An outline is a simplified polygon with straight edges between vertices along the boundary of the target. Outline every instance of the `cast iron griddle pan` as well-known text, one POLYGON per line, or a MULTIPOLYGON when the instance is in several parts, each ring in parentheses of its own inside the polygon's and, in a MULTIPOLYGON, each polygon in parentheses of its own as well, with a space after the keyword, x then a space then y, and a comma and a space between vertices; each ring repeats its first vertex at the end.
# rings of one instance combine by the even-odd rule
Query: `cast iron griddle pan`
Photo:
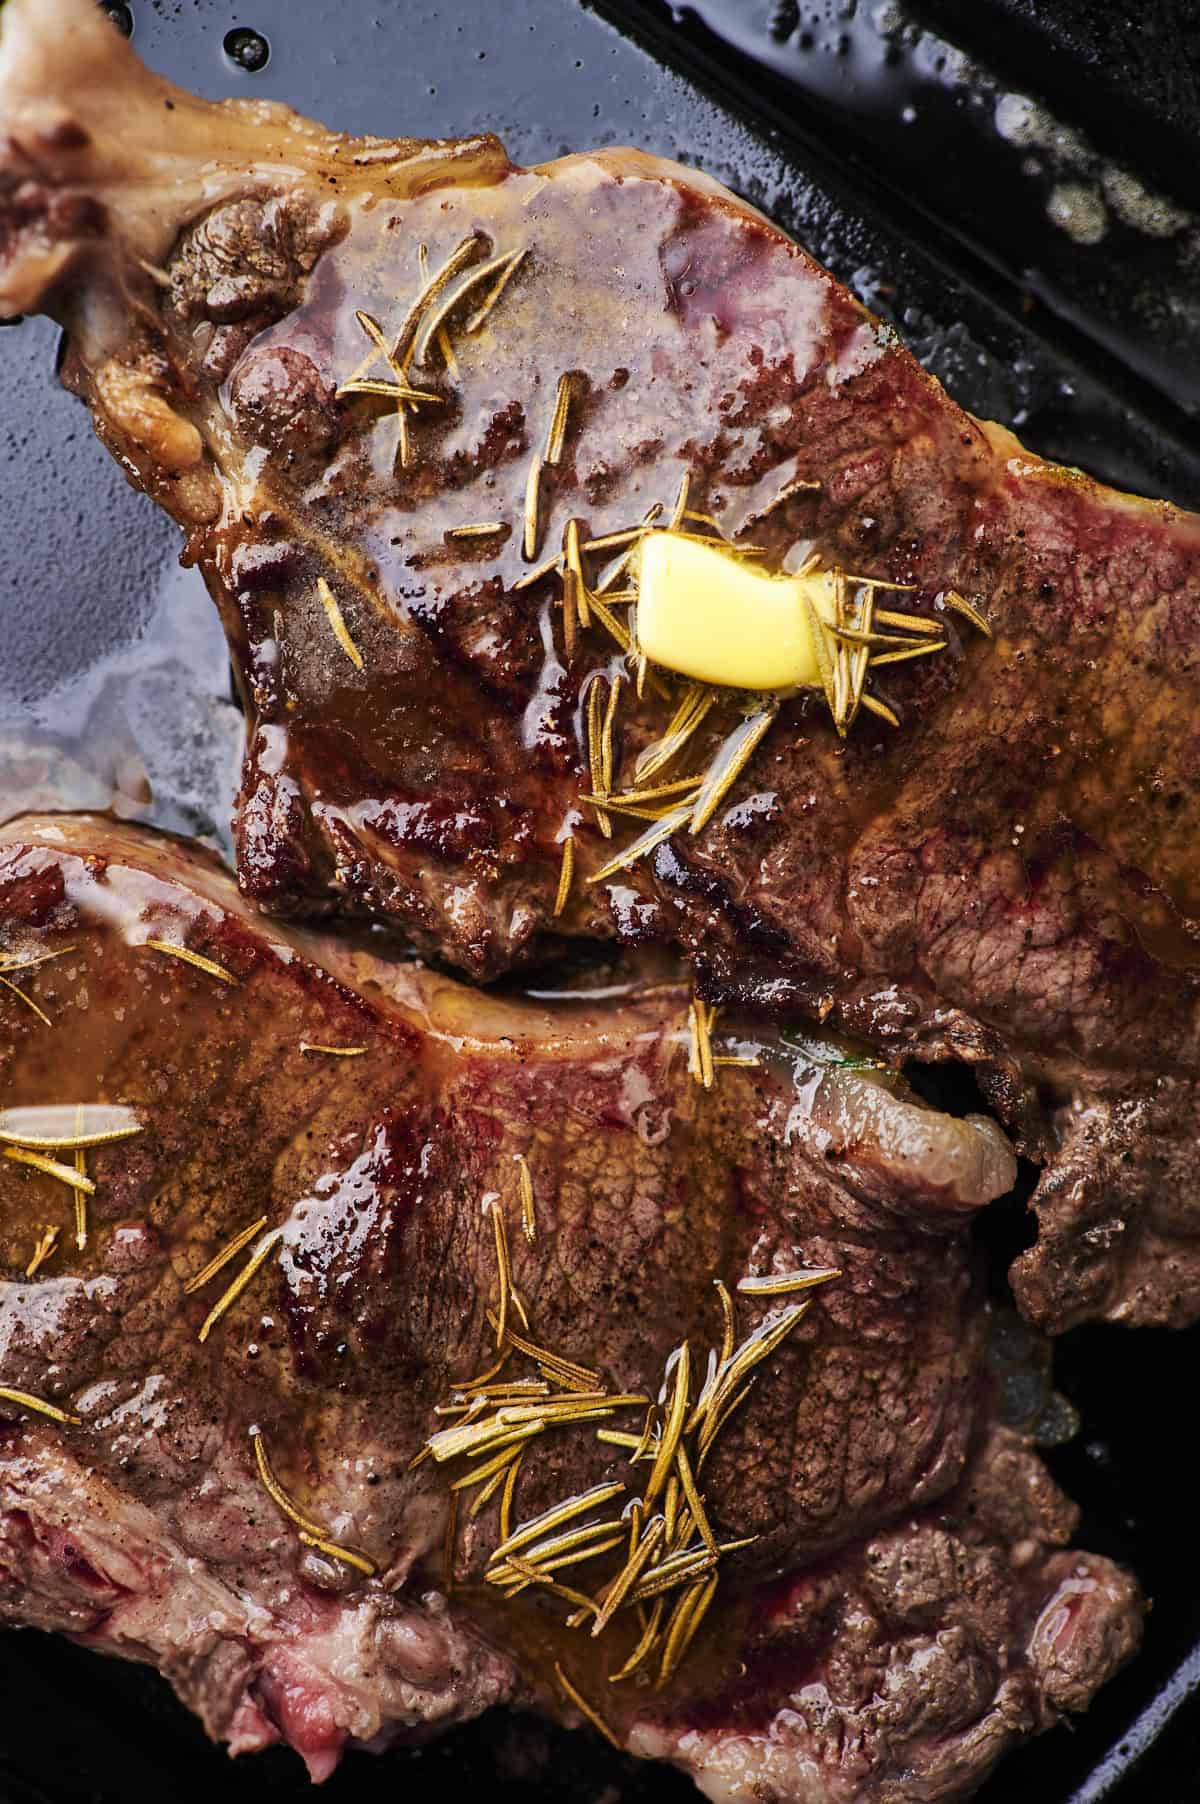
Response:
MULTIPOLYGON (((601 144, 630 143, 702 166, 770 213, 898 328, 965 406, 1015 425, 1033 449, 1131 489, 1200 506, 1200 141, 1200 7, 1188 0, 923 0, 917 14, 885 0, 697 0, 689 12, 652 0, 462 0, 114 0, 148 62, 201 93, 273 96, 351 132, 448 136, 493 128, 522 162, 601 144)), ((177 570, 175 530, 122 484, 76 404, 53 386, 54 330, 31 321, 6 331, 0 373, 0 819, 29 806, 102 806, 226 844, 240 729, 215 616, 194 573, 177 570)), ((1061 1727, 1000 1767, 980 1804, 1200 1804, 1200 1540, 1191 1489, 1197 1335, 1088 1329, 1058 1343, 1056 1384, 1078 1407, 1082 1430, 1048 1458, 1085 1513, 1079 1541, 1132 1564, 1154 1601, 1145 1650, 1078 1725, 1061 1727)), ((297 1759, 279 1750, 232 1764, 152 1674, 29 1632, 0 1636, 0 1804, 281 1803, 310 1795, 297 1759)), ((349 1755, 322 1800, 440 1800, 450 1791, 561 1804, 665 1804, 697 1795, 670 1771, 627 1763, 596 1741, 507 1716, 486 1719, 419 1751, 349 1755)), ((982 1228, 998 1275, 1027 1232, 1018 1206, 992 1211, 982 1228)))

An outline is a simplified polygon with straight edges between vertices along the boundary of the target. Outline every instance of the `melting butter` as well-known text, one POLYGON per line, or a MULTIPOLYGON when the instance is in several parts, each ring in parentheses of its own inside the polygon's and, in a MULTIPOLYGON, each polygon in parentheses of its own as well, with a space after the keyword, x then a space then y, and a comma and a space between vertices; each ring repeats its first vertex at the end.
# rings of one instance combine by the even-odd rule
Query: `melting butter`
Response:
POLYGON ((821 676, 807 602, 826 625, 834 623, 834 582, 828 573, 791 576, 767 575, 732 552, 667 530, 647 534, 638 552, 638 647, 652 662, 703 683, 759 691, 821 685, 821 676))

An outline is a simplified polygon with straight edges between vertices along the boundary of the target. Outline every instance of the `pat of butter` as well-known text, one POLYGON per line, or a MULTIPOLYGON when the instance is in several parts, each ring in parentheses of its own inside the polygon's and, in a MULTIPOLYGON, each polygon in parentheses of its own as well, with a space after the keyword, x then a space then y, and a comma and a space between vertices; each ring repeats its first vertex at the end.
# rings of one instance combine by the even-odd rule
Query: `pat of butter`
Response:
POLYGON ((649 533, 642 542, 638 560, 637 629, 639 648, 652 662, 703 683, 761 691, 820 685, 821 677, 805 599, 828 625, 834 618, 833 581, 825 574, 796 577, 768 575, 719 547, 664 530, 649 533))

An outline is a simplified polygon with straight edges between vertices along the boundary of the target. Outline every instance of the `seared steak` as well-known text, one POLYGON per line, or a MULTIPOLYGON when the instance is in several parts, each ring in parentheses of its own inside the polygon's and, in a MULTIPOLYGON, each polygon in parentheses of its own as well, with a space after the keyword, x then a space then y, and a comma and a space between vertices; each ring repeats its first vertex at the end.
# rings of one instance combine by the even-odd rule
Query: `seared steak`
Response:
POLYGON ((904 1521, 847 1555, 797 1573, 760 1594, 735 1673, 711 1696, 644 1710, 628 1740, 634 1752, 678 1763, 716 1800, 776 1804, 830 1799, 839 1804, 920 1804, 979 1785, 1012 1740, 1037 1727, 1048 1705, 1053 1713, 1078 1707, 1080 1664, 1110 1666, 1127 1655, 1130 1629, 1127 1579, 1089 1557, 1048 1550, 1070 1532, 1072 1509, 1031 1454, 999 1431, 986 1443, 963 1485, 938 1509, 904 1521))
MULTIPOLYGON (((1049 466, 954 406, 889 333, 771 225, 702 177, 623 151, 517 171, 487 136, 467 144, 353 143, 274 106, 200 103, 150 77, 85 0, 8 0, 0 49, 0 307, 56 311, 73 336, 68 371, 125 469, 179 519, 225 620, 250 722, 237 836, 240 883, 269 912, 383 915, 478 978, 540 953, 559 932, 686 948, 709 998, 802 1009, 870 1038, 888 1057, 965 1060, 1023 1151, 1046 1166, 1035 1197, 1040 1238, 1013 1273, 1022 1308, 1052 1329, 1098 1314, 1126 1321, 1188 1322, 1200 1309, 1196 1195, 1196 830, 1200 745, 1195 686, 1200 533, 1195 521, 1049 466), (587 882, 642 825, 594 813, 587 727, 625 666, 596 618, 568 649, 560 572, 521 585, 577 519, 586 545, 670 502, 688 475, 689 510, 766 549, 771 567, 812 544, 827 563, 912 584, 903 607, 938 624, 947 649, 872 675, 900 730, 863 715, 842 742, 814 694, 786 701, 737 787, 700 833, 678 832, 610 880, 587 882), (374 350, 370 318, 389 344, 425 275, 450 263, 469 287, 435 333, 441 289, 396 369, 434 398, 411 404, 340 388, 374 350), (562 375, 571 377, 560 448, 530 487, 562 375), (987 641, 945 604, 958 591, 992 623, 987 641), (532 493, 532 564, 522 523, 532 493)), ((640 703, 625 681, 614 722, 614 791, 675 709, 679 692, 653 679, 640 703)), ((705 768, 743 705, 718 698, 664 775, 705 768)), ((367 383, 394 377, 380 356, 367 383)))
MULTIPOLYGON (((478 979, 542 952, 559 933, 675 943, 693 959, 708 997, 799 1008, 871 1038, 889 1057, 966 1060, 1023 1151, 1046 1167, 1035 1197, 1041 1236, 1014 1271, 1021 1306, 1051 1329, 1091 1316, 1182 1324, 1200 1312, 1196 1144, 1200 526, 1169 507, 1119 495, 1026 453, 1008 433, 958 410, 887 331, 770 223, 701 176, 622 150, 516 170, 493 138, 438 144, 340 139, 276 106, 202 103, 147 75, 85 0, 8 0, 0 49, 0 308, 52 310, 72 334, 67 372, 124 468, 179 519, 224 619, 250 722, 237 830, 242 888, 273 913, 356 912, 386 918, 478 979), (871 673, 900 730, 863 713, 842 742, 814 692, 787 699, 727 801, 698 833, 681 830, 608 880, 588 882, 642 826, 617 813, 614 839, 582 797, 597 785, 588 728, 625 666, 594 607, 588 630, 570 634, 559 570, 520 587, 577 521, 584 546, 671 504, 686 476, 691 529, 761 546, 771 569, 813 547, 827 565, 911 584, 902 607, 938 627, 943 651, 871 673), (414 296, 449 268, 452 278, 404 332, 414 296), (991 626, 987 640, 950 605, 956 592, 991 626), (396 403, 398 377, 426 398, 396 403), (563 375, 567 412, 551 424, 563 375)), ((679 691, 653 676, 640 703, 626 680, 614 715, 612 794, 675 709, 679 691)), ((706 767, 745 701, 718 697, 664 775, 706 767)), ((586 582, 599 583, 603 547, 582 557, 586 582)))
MULTIPOLYGON (((831 1043, 733 1025, 714 1042, 713 1085, 690 1074, 686 989, 661 982, 605 1001, 504 1000, 310 936, 270 931, 205 855, 83 816, 20 822, 0 833, 0 970, 0 1070, 0 1238, 0 1605, 5 1615, 156 1666, 235 1752, 286 1739, 322 1777, 347 1740, 418 1736, 507 1700, 575 1719, 579 1696, 635 1751, 680 1762, 727 1797, 936 1799, 964 1796, 1005 1746, 1084 1703, 1138 1638, 1137 1588, 1105 1560, 1064 1551, 1075 1516, 1018 1434, 998 1427, 967 1223, 1013 1180, 1013 1154, 992 1121, 938 1115, 889 1074, 831 1043), (664 1582, 667 1555, 693 1564, 712 1608, 672 1675, 664 1617, 640 1677, 610 1683, 642 1632, 632 1606, 598 1636, 587 1629, 627 1556, 609 1541, 526 1593, 494 1553, 506 1533, 596 1487, 605 1487, 581 1526, 620 1515, 619 1543, 650 1537, 646 1578, 664 1582), (517 1441, 499 1447, 504 1493, 483 1483, 495 1446, 443 1460, 441 1433, 484 1434, 471 1381, 507 1385, 517 1441), (674 1445, 692 1452, 661 1489, 651 1479, 674 1445), (137 1129, 82 1150, 77 1171, 72 1136, 137 1129), (704 1455, 705 1397, 723 1422, 704 1455), (715 1278, 733 1293, 728 1345, 715 1278), (721 1390, 731 1347, 742 1376, 721 1390)), ((531 1535, 509 1559, 551 1557, 531 1535)))

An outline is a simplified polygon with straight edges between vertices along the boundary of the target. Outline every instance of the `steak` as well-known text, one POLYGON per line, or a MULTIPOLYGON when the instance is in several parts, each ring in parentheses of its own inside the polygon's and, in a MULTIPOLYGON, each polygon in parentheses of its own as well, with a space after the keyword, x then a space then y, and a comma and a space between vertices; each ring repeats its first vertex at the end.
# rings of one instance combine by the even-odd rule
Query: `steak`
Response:
POLYGON ((1128 1619, 1122 1606, 1125 1581, 1070 1553, 1045 1551, 1064 1530, 1072 1512, 1036 1460, 1001 1433, 988 1442, 965 1482, 944 1508, 874 1537, 852 1556, 803 1571, 761 1595, 735 1675, 714 1697, 645 1713, 629 1737, 635 1753, 673 1761, 695 1776, 708 1797, 768 1804, 830 1797, 843 1804, 878 1798, 892 1804, 917 1804, 978 1785, 1011 1740, 1035 1728, 1047 1701, 1056 1711, 1080 1699, 1075 1674, 1079 1660, 1119 1661, 1127 1643, 1128 1619), (996 1661, 994 1650, 1006 1638, 1023 1653, 996 1661), (1026 1661, 1043 1696, 1031 1694, 1026 1661), (1018 1549, 1011 1537, 1026 1531, 1031 1539, 1018 1549), (1022 1573, 1025 1552, 1039 1548, 1022 1573))
POLYGON ((321 1779, 347 1744, 418 1739, 498 1703, 601 1719, 620 1746, 683 1765, 713 1796, 833 1801, 961 1798, 1007 1746, 1084 1704, 1138 1641, 1137 1586, 1107 1560, 1067 1549, 1076 1516, 1016 1426, 1002 1424, 969 1228, 977 1209, 1012 1184, 1014 1157, 994 1121, 933 1111, 893 1073, 832 1039, 730 1019, 713 1030, 709 1088, 698 1077, 686 986, 661 979, 556 1001, 489 994, 318 935, 266 925, 208 854, 83 815, 22 821, 0 831, 0 1236, 0 1608, 5 1618, 153 1665, 235 1753, 286 1740, 321 1779), (589 1634, 635 1547, 652 1592, 589 1634), (667 1624, 712 1605, 673 1665, 667 1624), (529 1523, 566 1521, 563 1567, 529 1523), (648 1635, 649 1658, 625 1681, 612 1677, 648 1635))
POLYGON ((202 103, 149 76, 83 0, 9 0, 0 50, 0 307, 51 310, 71 334, 66 373, 131 478, 176 516, 224 620, 249 722, 236 834, 244 893, 273 914, 358 914, 397 925, 419 947, 484 980, 575 935, 682 948, 710 1001, 795 1009, 867 1038, 891 1060, 962 1061, 1042 1177, 1033 1198, 1039 1237, 1013 1270, 1020 1306, 1052 1331, 1091 1317, 1182 1325, 1200 1314, 1197 1094, 1200 527, 1193 518, 1051 466, 953 404, 884 326, 766 220, 700 174, 619 149, 522 171, 490 136, 456 144, 347 140, 263 102, 202 103), (597 600, 624 534, 658 507, 658 521, 757 549, 771 570, 815 554, 827 568, 906 584, 905 618, 941 634, 938 654, 870 668, 874 697, 899 727, 864 711, 843 739, 814 690, 769 703, 713 689, 669 759, 662 738, 683 692, 664 671, 630 682, 620 604, 597 600), (688 803, 632 858, 639 822, 583 799, 629 792, 650 747, 669 781, 713 769, 751 705, 766 732, 708 824, 688 832, 688 803))

